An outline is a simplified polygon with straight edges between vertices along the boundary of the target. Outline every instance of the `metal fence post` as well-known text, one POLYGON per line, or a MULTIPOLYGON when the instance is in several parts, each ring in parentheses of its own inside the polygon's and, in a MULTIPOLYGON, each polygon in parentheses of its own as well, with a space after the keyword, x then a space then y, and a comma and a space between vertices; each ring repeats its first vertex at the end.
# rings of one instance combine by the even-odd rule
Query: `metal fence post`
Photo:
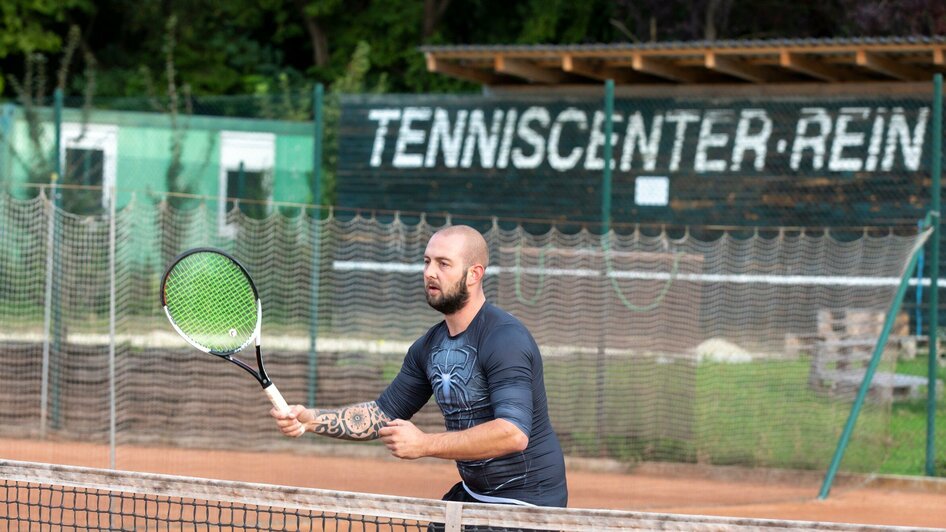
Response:
POLYGON ((934 77, 934 93, 932 125, 932 159, 931 163, 932 199, 932 215, 933 231, 931 248, 930 267, 931 273, 929 329, 928 369, 927 428, 925 474, 932 477, 935 473, 935 434, 936 390, 938 362, 937 344, 938 314, 938 280, 940 257, 941 164, 942 150, 942 104, 943 94, 942 87, 943 75, 937 73, 934 77))
POLYGON ((15 107, 13 104, 4 104, 0 110, 0 178, 5 179, 8 183, 12 183, 12 170, 10 162, 10 154, 13 149, 11 136, 12 136, 15 107))
POLYGON ((61 386, 62 338, 63 327, 62 318, 62 253, 61 249, 62 237, 56 229, 56 217, 63 204, 62 191, 63 178, 62 159, 62 124, 63 92, 61 88, 57 88, 54 93, 54 143, 53 164, 54 172, 51 177, 51 200, 52 204, 51 215, 51 247, 52 261, 51 296, 49 303, 52 308, 51 336, 52 348, 50 359, 50 398, 51 404, 50 421, 53 428, 59 428, 61 418, 60 405, 61 386))
POLYGON ((321 212, 323 139, 324 117, 323 101, 324 89, 323 84, 317 83, 313 92, 313 180, 312 186, 313 202, 316 206, 316 210, 313 214, 311 235, 312 241, 312 250, 310 288, 310 304, 308 382, 307 404, 311 406, 316 405, 317 385, 317 363, 318 355, 317 344, 318 328, 320 280, 322 218, 321 212))

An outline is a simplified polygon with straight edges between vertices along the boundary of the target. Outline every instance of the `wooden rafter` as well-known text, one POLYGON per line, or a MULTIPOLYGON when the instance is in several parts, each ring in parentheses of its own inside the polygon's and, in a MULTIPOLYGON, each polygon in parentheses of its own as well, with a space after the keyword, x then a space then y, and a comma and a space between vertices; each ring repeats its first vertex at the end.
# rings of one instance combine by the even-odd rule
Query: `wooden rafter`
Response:
POLYGON ((669 62, 650 58, 641 54, 634 54, 632 58, 632 66, 634 70, 673 81, 691 83, 699 81, 699 75, 685 68, 677 66, 669 62))
POLYGON ((855 61, 857 65, 874 71, 898 80, 909 81, 915 81, 931 78, 930 74, 920 69, 913 66, 897 62, 885 56, 864 50, 857 51, 855 61))
POLYGON ((946 48, 940 47, 933 49, 933 65, 941 67, 946 65, 946 48))
POLYGON ((494 67, 496 72, 524 79, 533 83, 554 84, 561 83, 567 79, 567 75, 560 70, 553 70, 539 66, 532 62, 508 57, 498 53, 494 58, 494 67))
POLYGON ((704 57, 704 63, 707 69, 720 72, 748 81, 755 83, 763 83, 773 78, 762 69, 743 61, 720 55, 712 51, 706 53, 704 57))
POLYGON ((837 82, 843 79, 837 68, 806 55, 782 50, 779 55, 779 65, 784 68, 824 81, 837 82))
POLYGON ((610 79, 618 83, 630 83, 635 81, 639 81, 643 78, 626 69, 618 68, 605 64, 604 61, 576 57, 570 54, 566 54, 562 56, 562 71, 600 81, 604 81, 610 79))
POLYGON ((499 78, 493 72, 474 68, 464 67, 457 64, 439 60, 432 53, 425 53, 428 72, 440 73, 451 77, 488 85, 496 82, 499 78))

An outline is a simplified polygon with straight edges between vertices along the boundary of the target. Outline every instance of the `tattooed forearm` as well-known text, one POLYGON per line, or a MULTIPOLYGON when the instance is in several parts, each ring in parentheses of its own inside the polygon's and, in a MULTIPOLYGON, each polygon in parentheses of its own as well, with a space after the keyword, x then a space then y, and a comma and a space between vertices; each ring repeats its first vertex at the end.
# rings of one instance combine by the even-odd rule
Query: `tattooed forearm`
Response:
POLYGON ((315 409, 314 427, 307 428, 315 433, 335 438, 349 440, 370 440, 379 438, 379 430, 391 420, 381 411, 376 402, 371 402, 352 405, 336 409, 315 409))

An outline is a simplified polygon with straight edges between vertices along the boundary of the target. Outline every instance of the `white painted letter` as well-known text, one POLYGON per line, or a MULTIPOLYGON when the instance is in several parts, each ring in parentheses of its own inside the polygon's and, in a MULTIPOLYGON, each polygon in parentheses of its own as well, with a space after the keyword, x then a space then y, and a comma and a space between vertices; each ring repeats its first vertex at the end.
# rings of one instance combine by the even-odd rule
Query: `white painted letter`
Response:
POLYGON ((700 121, 699 113, 692 110, 671 110, 666 113, 665 120, 671 123, 676 123, 674 141, 669 168, 670 171, 678 171, 682 157, 682 150, 685 138, 685 134, 688 124, 700 121))
POLYGON ((705 113, 701 124, 694 162, 694 170, 699 173, 710 172, 723 172, 726 168, 726 161, 722 159, 709 159, 707 152, 709 148, 723 148, 729 141, 729 135, 722 133, 713 133, 713 126, 718 123, 725 124, 732 122, 734 114, 733 110, 710 110, 705 113))
POLYGON ((773 122, 764 109, 745 109, 741 111, 735 137, 730 170, 739 172, 747 151, 753 151, 755 155, 753 168, 759 172, 764 169, 767 152, 767 144, 773 128, 773 122), (749 135, 751 124, 753 120, 761 122, 761 128, 757 133, 749 135))
POLYGON ((929 107, 923 107, 918 110, 917 121, 913 131, 913 136, 911 140, 909 128, 907 124, 904 109, 899 107, 893 109, 887 133, 886 147, 882 167, 884 171, 890 171, 893 167, 894 159, 898 138, 903 155, 904 164, 907 170, 915 171, 919 169, 925 135, 926 126, 929 113, 929 107))
POLYGON ((530 122, 537 121, 542 128, 548 127, 551 118, 547 109, 540 107, 530 107, 523 112, 517 128, 518 136, 534 149, 532 155, 525 155, 522 149, 517 147, 512 150, 512 160, 514 167, 522 169, 529 169, 538 168, 545 156, 544 149, 545 145, 544 138, 529 126, 530 122))
MULTIPOLYGON (((584 168, 588 170, 599 170, 604 168, 604 162, 603 158, 598 156, 598 150, 603 148, 605 141, 604 128, 605 114, 600 111, 596 111, 593 118, 593 122, 585 159, 584 168)), ((613 130, 611 139, 612 147, 617 145, 620 135, 613 130)), ((612 122, 615 124, 623 121, 622 115, 617 114, 612 114, 612 122)), ((613 157, 611 163, 612 170, 616 165, 613 157)))
POLYGON ((517 109, 510 109, 506 114, 506 118, 503 130, 502 139, 496 164, 497 168, 506 168, 508 165, 512 142, 513 142, 515 128, 518 116, 517 109))
POLYGON ((875 171, 880 157, 881 145, 885 121, 885 115, 888 109, 880 107, 875 110, 875 115, 871 132, 871 136, 868 148, 868 155, 865 164, 866 171, 875 171))
POLYGON ((443 154, 444 164, 448 167, 453 168, 457 167, 460 155, 464 129, 468 111, 459 109, 452 133, 450 127, 448 111, 442 108, 437 108, 434 112, 434 118, 430 133, 430 137, 424 165, 429 168, 434 167, 437 163, 439 145, 443 146, 443 154))
POLYGON ((464 154, 460 165, 465 168, 471 168, 474 153, 474 148, 478 148, 480 161, 483 168, 493 168, 498 144, 500 139, 500 128, 502 124, 503 110, 494 110, 492 124, 487 132, 483 110, 477 109, 470 114, 470 122, 464 147, 464 154))
POLYGON ((819 170, 823 167, 826 148, 826 140, 830 133, 832 125, 830 116, 824 108, 818 107, 814 108, 804 108, 800 111, 807 116, 800 118, 796 126, 796 134, 793 144, 790 166, 792 170, 799 170, 804 150, 811 149, 813 153, 812 166, 813 170, 819 170), (805 136, 809 125, 816 125, 819 130, 817 134, 812 136, 805 136))
POLYGON ((654 116, 651 125, 650 136, 646 135, 644 122, 640 112, 635 112, 629 116, 621 156, 620 170, 625 172, 631 169, 633 157, 635 150, 635 140, 641 156, 644 170, 651 171, 655 169, 662 130, 663 116, 659 115, 654 116))
POLYGON ((425 132, 421 130, 410 129, 414 120, 429 120, 431 113, 431 109, 426 107, 406 107, 404 111, 398 135, 393 163, 394 167, 399 168, 417 168, 422 166, 423 162, 423 157, 419 154, 410 154, 406 153, 407 145, 416 144, 422 144, 425 139, 425 132))
POLYGON ((846 107, 840 109, 840 113, 835 122, 835 132, 828 164, 829 171, 861 171, 864 162, 858 157, 843 157, 844 148, 861 146, 865 143, 864 132, 848 132, 848 126, 853 118, 865 120, 869 117, 870 109, 865 107, 846 107))
POLYGON ((370 161, 370 166, 377 167, 381 166, 383 152, 385 144, 385 139, 388 129, 388 124, 393 120, 398 120, 402 114, 399 109, 371 109, 368 114, 368 120, 378 120, 370 161))
POLYGON ((570 107, 559 114, 552 126, 549 134, 548 143, 548 158, 550 166, 557 171, 561 172, 573 169, 582 155, 582 148, 578 147, 574 147, 571 151, 568 156, 563 157, 559 150, 559 144, 563 126, 566 121, 575 122, 580 131, 587 131, 587 118, 584 112, 575 108, 570 107))

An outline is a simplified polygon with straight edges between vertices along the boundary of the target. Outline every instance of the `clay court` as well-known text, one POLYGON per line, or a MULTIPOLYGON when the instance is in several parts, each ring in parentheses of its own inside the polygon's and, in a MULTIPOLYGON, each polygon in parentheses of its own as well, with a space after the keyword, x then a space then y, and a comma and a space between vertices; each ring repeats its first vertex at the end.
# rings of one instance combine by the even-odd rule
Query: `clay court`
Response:
MULTIPOLYGON (((645 464, 632 469, 612 462, 569 460, 569 507, 810 521, 946 528, 946 480, 892 477, 867 479, 846 477, 839 480, 828 499, 820 502, 816 497, 821 481, 820 472, 793 472, 645 464)), ((208 478, 280 484, 336 490, 428 498, 437 498, 459 479, 453 463, 429 459, 408 462, 386 457, 377 446, 349 445, 327 445, 323 454, 251 453, 132 447, 121 448, 118 468, 208 478)), ((55 459, 75 465, 98 467, 107 462, 107 447, 98 445, 26 442, 19 440, 0 440, 0 454, 6 459, 40 461, 55 459)))

